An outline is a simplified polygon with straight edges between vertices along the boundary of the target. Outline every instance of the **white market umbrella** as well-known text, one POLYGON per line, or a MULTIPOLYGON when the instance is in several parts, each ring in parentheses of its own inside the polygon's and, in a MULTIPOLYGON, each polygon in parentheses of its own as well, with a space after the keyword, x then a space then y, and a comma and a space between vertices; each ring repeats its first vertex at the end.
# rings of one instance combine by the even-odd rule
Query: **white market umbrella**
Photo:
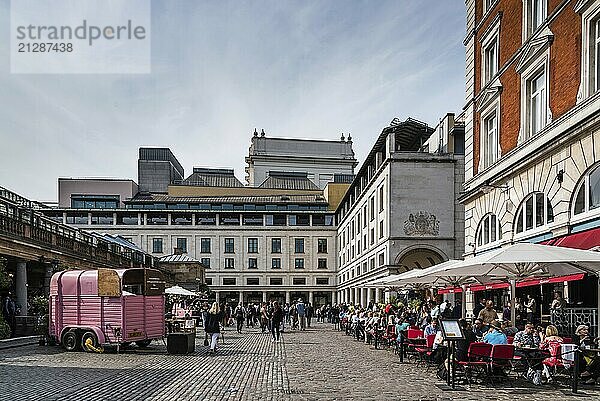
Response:
POLYGON ((445 262, 422 269, 413 269, 400 274, 391 275, 372 281, 367 284, 367 287, 374 288, 389 287, 387 286, 398 287, 408 287, 414 284, 433 284, 436 282, 441 281, 441 277, 428 278, 431 272, 442 270, 460 261, 456 260, 450 260, 445 262))
POLYGON ((197 296, 197 294, 193 292, 179 286, 171 286, 173 287, 166 288, 165 291, 166 294, 174 295, 191 296, 197 296))
MULTIPOLYGON (((600 253, 569 248, 529 243, 517 243, 512 245, 497 249, 465 260, 459 263, 451 265, 444 269, 431 273, 431 275, 440 277, 455 276, 471 277, 476 276, 486 276, 492 279, 510 280, 511 288, 511 321, 515 324, 515 313, 514 304, 516 280, 526 278, 560 276, 578 273, 589 273, 600 276, 600 253)), ((600 300, 598 305, 600 317, 600 300)))

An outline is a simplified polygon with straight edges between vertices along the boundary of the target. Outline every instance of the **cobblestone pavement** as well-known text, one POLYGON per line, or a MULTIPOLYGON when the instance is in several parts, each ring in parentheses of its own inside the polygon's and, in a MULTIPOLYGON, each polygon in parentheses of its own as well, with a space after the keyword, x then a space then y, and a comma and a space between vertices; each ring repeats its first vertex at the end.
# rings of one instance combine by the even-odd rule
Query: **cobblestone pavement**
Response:
MULTIPOLYGON (((228 331, 217 355, 208 355, 206 347, 202 346, 203 334, 197 337, 196 353, 192 355, 168 355, 163 343, 155 343, 147 350, 132 348, 121 354, 109 349, 105 354, 67 353, 56 347, 29 346, 0 351, 0 400, 294 400, 486 400, 512 400, 516 398, 540 400, 577 399, 568 395, 567 387, 529 386, 522 381, 492 386, 469 386, 464 391, 444 392, 435 386, 441 382, 431 373, 413 363, 401 363, 391 349, 376 350, 337 331, 327 324, 318 324, 308 331, 285 333, 283 343, 272 343, 269 335, 252 330, 240 335, 228 331)), ((600 385, 598 389, 585 387, 586 399, 600 399, 600 385)))

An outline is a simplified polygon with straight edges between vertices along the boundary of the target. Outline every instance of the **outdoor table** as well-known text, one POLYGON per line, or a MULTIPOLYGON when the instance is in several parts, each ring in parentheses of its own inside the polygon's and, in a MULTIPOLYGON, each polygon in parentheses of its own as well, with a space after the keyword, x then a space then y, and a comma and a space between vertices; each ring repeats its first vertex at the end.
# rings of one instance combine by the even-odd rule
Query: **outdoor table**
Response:
MULTIPOLYGON (((572 385, 572 392, 577 394, 578 390, 578 383, 580 366, 579 365, 579 355, 576 354, 574 360, 574 365, 572 385)), ((586 348, 582 349, 580 346, 575 352, 578 353, 589 352, 593 352, 599 354, 600 354, 600 349, 598 348, 586 348)))
POLYGON ((547 358, 551 356, 550 351, 548 350, 544 350, 534 347, 519 347, 515 346, 515 355, 524 358, 527 363, 527 366, 535 370, 543 370, 536 368, 541 368, 542 361, 547 358))

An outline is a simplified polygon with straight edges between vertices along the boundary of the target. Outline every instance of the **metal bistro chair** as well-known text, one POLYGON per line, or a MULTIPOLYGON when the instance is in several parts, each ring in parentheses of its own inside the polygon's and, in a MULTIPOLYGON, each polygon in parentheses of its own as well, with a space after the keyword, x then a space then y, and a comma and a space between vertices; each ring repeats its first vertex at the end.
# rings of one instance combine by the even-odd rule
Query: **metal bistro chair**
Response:
POLYGON ((558 373, 566 373, 572 380, 572 369, 575 363, 576 353, 578 346, 575 344, 555 343, 551 343, 549 347, 550 357, 543 360, 543 365, 547 367, 553 380, 558 373))
POLYGON ((426 336, 426 342, 425 346, 415 346, 415 350, 418 354, 420 358, 418 362, 417 361, 417 366, 424 364, 429 368, 434 363, 431 359, 433 352, 433 347, 436 335, 437 334, 431 334, 426 336))
POLYGON ((490 361, 492 350, 492 345, 485 343, 470 343, 467 353, 467 361, 459 361, 458 363, 463 369, 468 383, 471 385, 472 379, 476 379, 483 374, 489 374, 490 361), (473 372, 477 372, 476 378, 473 378, 473 372))
POLYGON ((490 362, 490 379, 493 383, 493 379, 497 378, 504 379, 508 377, 508 374, 512 368, 512 363, 514 359, 515 346, 507 344, 497 344, 492 347, 490 362))

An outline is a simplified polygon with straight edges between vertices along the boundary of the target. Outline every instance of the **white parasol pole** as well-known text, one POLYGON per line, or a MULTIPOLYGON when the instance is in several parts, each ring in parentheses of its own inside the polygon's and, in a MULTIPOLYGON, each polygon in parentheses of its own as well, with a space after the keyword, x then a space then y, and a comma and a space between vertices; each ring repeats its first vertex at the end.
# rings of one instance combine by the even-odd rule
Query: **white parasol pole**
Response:
POLYGON ((510 283, 510 287, 511 309, 511 322, 513 327, 516 327, 516 310, 515 306, 516 300, 516 280, 511 278, 510 283))

